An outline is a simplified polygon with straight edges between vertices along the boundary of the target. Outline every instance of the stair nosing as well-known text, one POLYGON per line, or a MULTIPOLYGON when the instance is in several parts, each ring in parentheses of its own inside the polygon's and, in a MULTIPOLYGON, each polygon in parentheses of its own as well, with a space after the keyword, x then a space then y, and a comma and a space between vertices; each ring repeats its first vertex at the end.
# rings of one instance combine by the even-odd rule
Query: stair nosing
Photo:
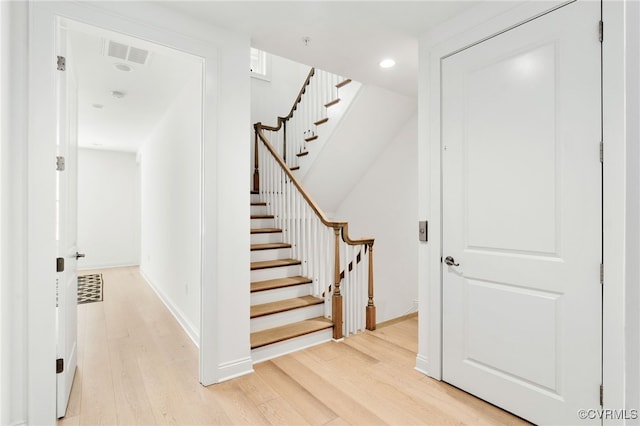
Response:
POLYGON ((292 247, 292 245, 288 243, 261 243, 259 244, 252 244, 251 247, 251 251, 276 250, 274 249, 287 249, 292 247))
POLYGON ((257 234, 276 233, 281 233, 283 229, 277 228, 251 228, 250 233, 253 234, 257 234))
POLYGON ((314 125, 316 125, 317 126, 325 123, 328 122, 329 118, 327 117, 324 118, 319 120, 315 122, 314 121, 314 125))
POLYGON ((252 282, 250 293, 258 293, 264 291, 274 290, 284 288, 310 284, 313 282, 312 279, 306 277, 300 276, 296 276, 292 277, 286 277, 252 282), (255 287, 260 287, 264 285, 264 288, 252 289, 255 287))
POLYGON ((308 155, 309 153, 308 151, 304 151, 295 155, 298 157, 302 157, 308 155))
POLYGON ((268 269, 281 267, 296 266, 302 263, 300 260, 294 259, 280 259, 276 260, 264 261, 251 262, 250 269, 251 267, 251 271, 258 270, 268 269))
POLYGON ((287 327, 304 323, 317 322, 324 322, 323 326, 318 328, 317 326, 303 332, 296 332, 279 336, 273 339, 257 344, 251 343, 251 349, 255 349, 295 338, 328 329, 333 327, 333 323, 329 319, 322 317, 318 317, 307 320, 301 321, 283 326, 251 333, 251 337, 257 336, 261 333, 269 331, 273 333, 274 330, 283 330, 287 327))
POLYGON ((260 215, 251 215, 250 218, 253 219, 274 219, 275 217, 274 215, 270 215, 266 214, 267 215, 262 215, 258 214, 260 215))
POLYGON ((340 102, 340 98, 337 98, 333 100, 324 105, 327 109, 328 108, 332 106, 335 105, 340 102))
POLYGON ((348 78, 339 83, 334 87, 339 88, 343 87, 352 82, 352 79, 348 79, 348 78))
POLYGON ((319 138, 317 137, 319 136, 315 135, 305 139, 306 142, 310 142, 315 140, 319 138))
POLYGON ((310 295, 305 296, 265 303, 253 306, 250 308, 264 307, 268 305, 272 306, 273 308, 258 314, 250 313, 250 318, 260 318, 266 316, 305 308, 325 303, 324 300, 310 295), (292 306, 277 306, 281 303, 286 301, 288 302, 293 301, 300 301, 300 303, 292 306))
POLYGON ((298 166, 294 166, 289 168, 291 169, 289 170, 294 171, 298 170, 301 168, 298 166))

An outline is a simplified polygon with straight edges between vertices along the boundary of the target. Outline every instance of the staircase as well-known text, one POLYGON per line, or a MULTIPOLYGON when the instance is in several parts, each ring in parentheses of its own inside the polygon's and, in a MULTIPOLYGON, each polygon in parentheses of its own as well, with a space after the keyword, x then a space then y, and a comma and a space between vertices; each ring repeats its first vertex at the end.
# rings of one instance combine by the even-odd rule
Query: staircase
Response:
POLYGON ((292 245, 284 242, 282 229, 276 228, 274 217, 267 214, 266 203, 259 199, 259 194, 251 193, 251 332, 250 337, 253 361, 258 363, 302 348, 331 340, 333 324, 331 320, 324 317, 325 301, 312 295, 312 278, 302 276, 302 260, 292 259, 292 245))
POLYGON ((255 363, 334 339, 337 340, 365 329, 374 330, 376 326, 374 297, 373 258, 373 238, 354 239, 349 236, 348 222, 329 220, 295 175, 303 173, 301 160, 321 150, 322 141, 338 123, 339 115, 336 111, 350 102, 343 102, 338 94, 351 101, 360 85, 342 77, 312 68, 287 116, 277 118, 278 126, 267 126, 260 123, 255 124, 253 188, 251 195, 251 341, 252 358, 255 363), (324 135, 317 135, 321 125, 324 135))

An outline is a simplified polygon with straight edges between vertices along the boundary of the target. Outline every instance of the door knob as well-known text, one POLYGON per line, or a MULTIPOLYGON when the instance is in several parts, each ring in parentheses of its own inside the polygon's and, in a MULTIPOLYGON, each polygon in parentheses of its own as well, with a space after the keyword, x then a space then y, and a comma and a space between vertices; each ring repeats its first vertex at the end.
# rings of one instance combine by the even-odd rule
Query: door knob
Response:
POLYGON ((85 256, 85 254, 83 253, 76 252, 75 256, 76 260, 80 258, 84 258, 85 256))
POLYGON ((449 266, 459 266, 459 263, 455 263, 455 259, 452 257, 451 256, 447 256, 445 259, 445 263, 449 266))

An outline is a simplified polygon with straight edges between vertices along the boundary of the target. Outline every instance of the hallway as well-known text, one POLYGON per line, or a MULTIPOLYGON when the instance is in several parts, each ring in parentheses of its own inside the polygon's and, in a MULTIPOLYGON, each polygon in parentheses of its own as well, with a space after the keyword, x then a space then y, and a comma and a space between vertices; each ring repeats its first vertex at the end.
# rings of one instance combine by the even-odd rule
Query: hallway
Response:
POLYGON ((78 329, 79 361, 67 415, 57 426, 110 424, 133 425, 175 424, 180 425, 211 424, 470 424, 527 424, 520 419, 444 383, 433 380, 414 370, 417 341, 417 317, 413 316, 346 339, 340 343, 328 343, 256 365, 254 374, 205 388, 198 383, 198 350, 140 275, 137 268, 103 269, 104 289, 104 302, 78 305, 78 329))

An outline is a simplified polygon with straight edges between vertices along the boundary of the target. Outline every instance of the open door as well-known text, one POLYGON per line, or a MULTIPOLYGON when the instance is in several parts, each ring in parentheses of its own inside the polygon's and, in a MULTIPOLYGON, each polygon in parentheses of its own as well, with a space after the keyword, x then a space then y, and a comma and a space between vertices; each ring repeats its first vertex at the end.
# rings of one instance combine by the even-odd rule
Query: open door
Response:
POLYGON ((57 243, 57 279, 56 285, 57 295, 56 299, 57 361, 57 418, 65 416, 77 363, 77 185, 77 90, 74 79, 66 60, 66 30, 58 24, 57 52, 58 58, 57 87, 58 122, 57 137, 57 227, 56 231, 57 243))

